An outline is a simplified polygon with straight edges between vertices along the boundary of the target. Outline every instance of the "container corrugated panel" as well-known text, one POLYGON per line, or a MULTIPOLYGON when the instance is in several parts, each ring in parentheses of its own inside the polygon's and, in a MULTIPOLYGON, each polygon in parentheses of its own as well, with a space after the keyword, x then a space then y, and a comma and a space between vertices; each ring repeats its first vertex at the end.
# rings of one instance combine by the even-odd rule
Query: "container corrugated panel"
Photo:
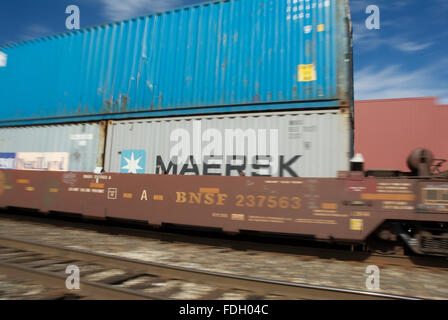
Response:
POLYGON ((212 116, 114 121, 109 124, 106 144, 105 167, 107 172, 138 173, 147 173, 190 174, 237 175, 241 172, 247 176, 264 175, 268 176, 337 177, 337 170, 348 170, 350 147, 350 135, 347 131, 349 119, 348 113, 335 110, 304 111, 269 113, 259 113, 212 116))
MULTIPOLYGON (((355 141, 355 152, 363 154, 366 169, 392 169, 404 171, 409 171, 407 164, 407 158, 413 149, 424 148, 431 150, 437 159, 448 159, 448 144, 446 140, 448 136, 448 105, 438 105, 435 98, 405 98, 403 99, 369 100, 355 102, 355 126, 356 130, 355 141)), ((440 170, 448 170, 448 163, 444 163, 440 170)))
POLYGON ((168 116, 231 112, 351 106, 352 79, 351 74, 351 30, 348 0, 231 0, 198 5, 36 40, 0 48, 7 56, 6 67, 0 67, 0 102, 0 125, 36 124, 41 123, 168 116))
POLYGON ((0 128, 0 168, 5 169, 48 170, 93 172, 96 167, 103 167, 103 162, 105 135, 105 122, 100 123, 93 123, 39 126, 18 127, 0 128))

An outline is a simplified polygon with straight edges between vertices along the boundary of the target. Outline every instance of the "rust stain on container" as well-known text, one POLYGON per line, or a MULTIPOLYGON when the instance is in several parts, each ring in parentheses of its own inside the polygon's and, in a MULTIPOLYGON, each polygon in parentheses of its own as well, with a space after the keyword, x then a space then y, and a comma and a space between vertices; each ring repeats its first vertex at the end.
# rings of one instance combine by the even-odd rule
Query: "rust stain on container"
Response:
POLYGON ((126 112, 129 99, 127 95, 122 95, 122 108, 123 112, 126 112))
POLYGON ((298 88, 297 86, 293 86, 292 89, 292 93, 294 98, 297 98, 297 94, 298 88))
POLYGON ((106 144, 107 131, 108 125, 112 123, 111 121, 101 121, 99 125, 100 125, 99 132, 99 140, 97 153, 96 166, 99 167, 103 168, 104 166, 104 160, 106 144))

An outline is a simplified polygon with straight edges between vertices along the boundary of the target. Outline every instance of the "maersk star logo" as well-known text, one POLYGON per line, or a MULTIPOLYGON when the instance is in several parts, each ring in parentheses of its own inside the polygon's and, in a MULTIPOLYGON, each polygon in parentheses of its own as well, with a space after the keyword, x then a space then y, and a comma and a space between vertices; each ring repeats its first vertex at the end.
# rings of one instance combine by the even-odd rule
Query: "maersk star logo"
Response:
POLYGON ((144 150, 123 150, 122 153, 121 158, 120 173, 145 173, 146 151, 144 150))

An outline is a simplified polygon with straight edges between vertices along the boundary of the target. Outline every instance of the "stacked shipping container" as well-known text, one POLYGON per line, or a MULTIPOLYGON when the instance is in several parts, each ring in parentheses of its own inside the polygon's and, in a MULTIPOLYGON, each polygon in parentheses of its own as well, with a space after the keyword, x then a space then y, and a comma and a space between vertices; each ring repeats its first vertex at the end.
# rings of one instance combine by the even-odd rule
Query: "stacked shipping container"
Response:
MULTIPOLYGON (((413 98, 355 101, 355 126, 356 130, 355 149, 357 153, 362 153, 365 159, 365 168, 370 169, 392 169, 404 171, 408 171, 406 160, 412 150, 419 148, 425 148, 431 150, 436 158, 448 160, 448 144, 446 140, 448 133, 448 105, 437 105, 436 98, 413 98)), ((441 169, 448 170, 448 163, 445 163, 441 169)))
POLYGON ((182 174, 237 175, 241 172, 248 175, 332 177, 348 164, 347 155, 349 147, 347 138, 350 132, 346 129, 349 122, 341 116, 338 110, 321 111, 242 114, 179 118, 115 121, 109 126, 106 146, 105 167, 109 172, 131 172, 135 168, 128 166, 131 159, 142 159, 135 164, 141 168, 136 172, 182 174))
MULTIPOLYGON (((209 174, 264 174, 294 176, 336 176, 337 170, 347 170, 351 149, 352 125, 352 90, 351 31, 348 1, 324 0, 230 0, 198 5, 0 48, 7 56, 7 66, 0 69, 0 100, 5 107, 0 110, 0 125, 6 127, 25 125, 111 120, 108 124, 105 162, 102 164, 101 134, 93 134, 92 141, 84 153, 71 145, 70 135, 62 128, 59 135, 67 139, 65 144, 50 140, 54 145, 30 148, 27 143, 17 142, 1 132, 0 137, 14 142, 14 148, 5 145, 0 147, 0 152, 68 152, 72 162, 80 153, 82 159, 90 159, 88 164, 68 164, 69 170, 81 171, 104 165, 106 170, 116 172, 157 173, 177 161, 178 173, 172 167, 170 173, 209 174), (210 137, 193 135, 195 122, 225 138, 226 130, 238 130, 247 135, 256 134, 256 139, 236 139, 235 150, 210 150, 210 137), (191 134, 189 143, 196 146, 194 155, 171 139, 175 129, 191 134), (215 156, 211 163, 213 170, 204 172, 204 157, 215 156), (275 132, 277 138, 268 141, 259 132, 275 132), (93 156, 90 148, 98 150, 97 157, 93 156)), ((4 127, 3 132, 15 130, 26 137, 33 131, 33 139, 44 139, 53 128, 48 126, 20 131, 4 127)))
POLYGON ((41 170, 70 171, 93 171, 97 166, 102 167, 103 161, 106 122, 95 123, 71 124, 61 125, 20 127, 0 128, 0 169, 41 170))

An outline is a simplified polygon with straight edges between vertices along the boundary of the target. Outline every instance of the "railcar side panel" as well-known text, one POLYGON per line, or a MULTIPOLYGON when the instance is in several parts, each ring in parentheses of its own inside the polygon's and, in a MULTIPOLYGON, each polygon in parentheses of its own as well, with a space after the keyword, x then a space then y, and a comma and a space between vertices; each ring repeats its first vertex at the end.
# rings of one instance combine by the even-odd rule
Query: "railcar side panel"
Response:
POLYGON ((437 204, 438 208, 443 205, 445 211, 430 209, 420 213, 416 207, 427 200, 422 200, 418 188, 442 190, 442 200, 447 189, 446 184, 402 179, 391 180, 387 179, 361 178, 314 179, 250 177, 216 177, 160 175, 100 174, 65 172, 48 172, 1 170, 0 175, 0 207, 10 206, 37 209, 44 212, 52 211, 77 213, 90 217, 104 218, 111 217, 145 221, 156 226, 163 223, 218 228, 230 232, 246 230, 313 236, 317 239, 363 241, 380 225, 387 219, 448 222, 448 203, 437 204))

